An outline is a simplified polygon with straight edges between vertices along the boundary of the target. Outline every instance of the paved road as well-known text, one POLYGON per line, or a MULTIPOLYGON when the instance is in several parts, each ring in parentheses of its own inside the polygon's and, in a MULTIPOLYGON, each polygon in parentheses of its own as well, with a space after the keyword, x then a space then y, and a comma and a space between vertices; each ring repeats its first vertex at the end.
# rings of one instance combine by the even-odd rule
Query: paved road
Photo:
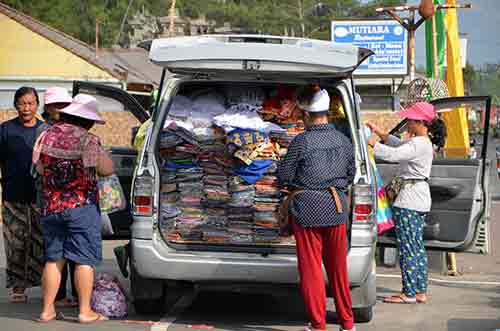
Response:
MULTIPOLYGON (((138 317, 131 308, 129 319, 134 320, 150 319, 162 323, 152 326, 141 324, 126 324, 121 321, 114 321, 103 323, 98 326, 85 326, 69 321, 59 321, 44 325, 36 324, 31 320, 39 311, 41 303, 39 288, 29 291, 30 299, 28 304, 16 305, 8 303, 7 291, 3 287, 5 278, 4 273, 5 260, 3 254, 3 249, 0 249, 0 313, 0 330, 52 330, 102 330, 123 331, 132 330, 173 331, 192 331, 207 326, 212 327, 216 330, 261 331, 298 331, 302 329, 306 319, 300 297, 298 292, 276 293, 265 295, 258 295, 212 292, 187 293, 175 307, 173 313, 162 316, 138 317)), ((389 331, 409 330, 492 331, 500 328, 500 290, 498 286, 440 284, 430 284, 431 302, 425 305, 391 305, 380 303, 375 307, 375 319, 370 323, 358 325, 358 330, 385 330, 389 331)), ((400 279, 379 275, 377 291, 379 296, 395 292, 400 288, 400 279)), ((118 242, 106 242, 104 246, 105 261, 99 271, 119 273, 112 258, 112 248, 118 242)), ((328 314, 329 330, 337 330, 334 312, 328 314)), ((66 315, 74 317, 78 314, 73 310, 65 310, 66 315)), ((335 310, 330 299, 328 304, 331 311, 335 310)), ((121 280, 128 286, 126 279, 121 280)))

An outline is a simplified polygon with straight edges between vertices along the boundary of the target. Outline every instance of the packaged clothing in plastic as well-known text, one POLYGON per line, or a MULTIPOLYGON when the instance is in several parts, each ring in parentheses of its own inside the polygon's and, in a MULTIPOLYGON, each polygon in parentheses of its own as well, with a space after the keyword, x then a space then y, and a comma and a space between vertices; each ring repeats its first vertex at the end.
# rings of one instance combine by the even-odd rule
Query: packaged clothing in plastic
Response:
POLYGON ((193 105, 193 103, 188 97, 180 95, 178 95, 173 98, 173 101, 169 111, 168 116, 169 118, 178 119, 187 119, 190 115, 193 105))
POLYGON ((265 91, 261 88, 257 87, 231 87, 225 89, 226 99, 227 103, 231 106, 238 104, 244 103, 256 106, 261 106, 263 103, 266 97, 265 91))
POLYGON ((272 131, 284 131, 281 127, 273 123, 263 121, 256 111, 260 108, 247 104, 241 104, 230 107, 225 114, 214 117, 213 120, 214 124, 224 129, 226 133, 232 131, 237 128, 244 129, 249 129, 268 133, 272 131))
POLYGON ((113 175, 105 177, 99 177, 98 183, 99 193, 99 203, 101 212, 109 214, 126 209, 127 203, 124 193, 118 178, 114 173, 113 175))

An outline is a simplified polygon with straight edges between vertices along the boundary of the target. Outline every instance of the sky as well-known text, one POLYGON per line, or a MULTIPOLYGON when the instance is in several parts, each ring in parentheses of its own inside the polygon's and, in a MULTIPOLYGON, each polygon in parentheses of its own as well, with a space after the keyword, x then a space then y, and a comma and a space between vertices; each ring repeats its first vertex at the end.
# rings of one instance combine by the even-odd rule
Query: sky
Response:
MULTIPOLYGON (((472 9, 458 9, 459 28, 459 32, 465 34, 468 40, 467 55, 467 61, 476 66, 480 66, 489 63, 500 63, 500 0, 458 0, 457 3, 462 4, 472 4, 472 9)), ((416 48, 416 58, 417 66, 425 66, 425 28, 423 24, 417 31, 416 48)), ((409 0, 407 4, 419 4, 421 0, 409 0)))

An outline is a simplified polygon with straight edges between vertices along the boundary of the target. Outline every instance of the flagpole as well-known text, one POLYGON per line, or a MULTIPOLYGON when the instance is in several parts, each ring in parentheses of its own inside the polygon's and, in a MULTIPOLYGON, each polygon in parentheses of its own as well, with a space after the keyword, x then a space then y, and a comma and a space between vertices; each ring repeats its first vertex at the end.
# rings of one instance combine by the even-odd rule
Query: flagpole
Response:
POLYGON ((434 79, 441 79, 439 71, 439 64, 438 51, 437 36, 436 17, 435 13, 432 17, 432 35, 433 55, 433 75, 434 79))

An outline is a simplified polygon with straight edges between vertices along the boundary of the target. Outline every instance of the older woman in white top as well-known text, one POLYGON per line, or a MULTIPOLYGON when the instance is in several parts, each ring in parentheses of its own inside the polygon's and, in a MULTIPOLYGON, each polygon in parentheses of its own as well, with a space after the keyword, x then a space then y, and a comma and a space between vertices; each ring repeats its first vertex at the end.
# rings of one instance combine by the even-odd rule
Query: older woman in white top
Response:
POLYGON ((384 302, 393 303, 426 303, 427 275, 428 264, 423 239, 423 231, 426 216, 431 207, 431 196, 428 181, 430 176, 434 153, 434 145, 441 147, 444 145, 445 131, 444 123, 436 117, 434 108, 430 103, 419 102, 398 113, 402 117, 408 119, 407 130, 410 137, 406 142, 399 139, 380 130, 372 124, 368 125, 376 135, 380 137, 383 143, 378 142, 374 136, 367 143, 373 147, 376 158, 391 162, 396 162, 400 165, 398 177, 402 178, 404 183, 393 205, 393 209, 396 226, 396 237, 400 255, 400 264, 402 275, 402 294, 385 298, 384 302))

